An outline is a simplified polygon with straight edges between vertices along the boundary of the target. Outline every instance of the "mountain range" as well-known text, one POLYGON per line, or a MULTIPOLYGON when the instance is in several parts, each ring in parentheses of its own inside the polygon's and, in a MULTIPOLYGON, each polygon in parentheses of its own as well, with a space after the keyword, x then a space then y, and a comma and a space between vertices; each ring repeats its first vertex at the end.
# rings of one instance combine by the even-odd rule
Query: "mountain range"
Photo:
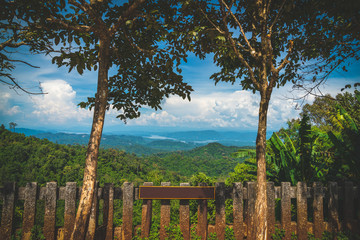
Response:
MULTIPOLYGON (((231 146, 242 147, 246 146, 251 147, 255 147, 256 132, 237 132, 225 131, 205 130, 203 131, 189 131, 167 132, 138 132, 135 134, 124 133, 110 134, 103 134, 101 143, 101 147, 106 148, 112 148, 122 150, 139 155, 147 155, 156 153, 183 150, 190 150, 200 146, 203 146, 213 142, 219 143, 225 146, 231 146)), ((27 136, 34 136, 41 139, 47 139, 55 143, 75 145, 87 145, 89 138, 89 134, 79 133, 53 132, 48 132, 35 129, 19 128, 15 128, 16 132, 25 134, 27 136)))

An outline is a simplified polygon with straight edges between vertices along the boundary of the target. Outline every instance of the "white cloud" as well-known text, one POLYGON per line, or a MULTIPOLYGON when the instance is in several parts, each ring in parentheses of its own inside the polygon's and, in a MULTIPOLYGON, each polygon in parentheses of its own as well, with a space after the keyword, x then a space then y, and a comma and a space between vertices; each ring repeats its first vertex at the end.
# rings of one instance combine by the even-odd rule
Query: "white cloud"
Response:
POLYGON ((44 121, 45 120, 55 123, 64 123, 68 121, 75 121, 79 122, 85 119, 88 119, 92 117, 91 112, 85 109, 79 108, 74 102, 76 96, 76 92, 75 92, 70 84, 63 80, 52 80, 41 83, 41 87, 46 94, 34 97, 33 97, 35 105, 33 113, 40 119, 44 121))
MULTIPOLYGON (((258 124, 259 96, 248 91, 235 91, 231 92, 218 92, 205 95, 197 94, 193 94, 191 102, 185 101, 178 97, 173 96, 166 100, 163 106, 163 110, 157 112, 143 113, 139 119, 129 121, 129 125, 154 126, 161 126, 174 127, 172 126, 199 128, 227 128, 250 129, 256 129, 258 124)), ((268 115, 268 125, 269 129, 277 129, 285 125, 287 120, 298 116, 298 111, 295 110, 295 104, 293 100, 284 98, 276 93, 271 100, 268 115)))
POLYGON ((6 92, 0 96, 0 112, 5 115, 12 116, 21 112, 20 107, 16 105, 11 107, 9 102, 11 98, 11 94, 6 92))

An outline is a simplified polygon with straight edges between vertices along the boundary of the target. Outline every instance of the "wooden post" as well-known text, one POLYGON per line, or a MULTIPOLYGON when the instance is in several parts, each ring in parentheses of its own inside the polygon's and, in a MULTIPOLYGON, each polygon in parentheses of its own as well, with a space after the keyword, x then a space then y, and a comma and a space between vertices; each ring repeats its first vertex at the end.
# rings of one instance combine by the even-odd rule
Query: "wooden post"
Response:
POLYGON ((267 182, 267 195, 268 211, 268 215, 267 219, 268 223, 267 229, 268 229, 267 235, 270 239, 273 233, 274 235, 275 231, 275 187, 273 182, 267 182))
POLYGON ((46 184, 45 203, 45 207, 44 222, 43 233, 46 240, 55 240, 55 229, 56 211, 57 191, 57 183, 55 182, 49 182, 46 184))
MULTIPOLYGON (((141 233, 141 237, 144 238, 148 238, 150 233, 151 224, 152 216, 152 200, 148 199, 144 199, 146 200, 143 200, 142 211, 141 233)), ((142 185, 147 186, 151 186, 154 184, 151 182, 146 182, 142 185)))
POLYGON ((313 204, 314 213, 313 211, 314 227, 314 236, 319 239, 321 238, 324 230, 324 223, 323 204, 323 189, 322 184, 318 182, 314 182, 313 185, 313 191, 314 195, 313 204))
POLYGON ((297 195, 296 193, 297 201, 297 231, 298 239, 307 239, 307 212, 307 188, 306 183, 302 182, 298 182, 297 185, 297 195))
MULTIPOLYGON (((160 217, 161 215, 160 222, 160 238, 161 240, 165 240, 167 238, 166 227, 168 227, 170 224, 170 213, 171 209, 170 200, 161 200, 161 208, 160 213, 161 211, 160 217)), ((163 182, 162 181, 161 186, 169 186, 172 184, 169 182, 163 182)))
POLYGON ((113 220, 114 200, 114 188, 113 183, 106 183, 104 186, 104 222, 106 231, 106 235, 105 240, 112 240, 113 238, 113 220))
POLYGON ((256 239, 255 234, 255 232, 251 230, 256 228, 251 227, 255 224, 254 222, 253 224, 252 220, 254 218, 255 210, 256 190, 256 182, 247 182, 248 203, 247 206, 246 211, 246 215, 247 235, 247 239, 256 239))
POLYGON ((98 194, 98 189, 99 183, 100 182, 96 181, 95 185, 93 202, 92 205, 91 212, 89 220, 89 224, 87 232, 86 237, 87 240, 91 240, 95 239, 95 235, 96 229, 98 225, 98 201, 99 203, 98 194))
POLYGON ((338 186, 336 182, 329 182, 328 186, 329 196, 328 208, 329 210, 329 220, 331 232, 335 233, 339 231, 340 231, 341 228, 339 220, 339 210, 338 212, 339 206, 338 186))
POLYGON ((352 228, 352 222, 354 219, 354 212, 355 214, 354 207, 354 198, 353 183, 351 182, 345 182, 344 187, 344 208, 343 206, 344 212, 344 228, 351 231, 355 229, 352 228))
POLYGON ((133 212, 133 204, 134 190, 133 183, 125 182, 123 185, 123 240, 131 240, 132 238, 132 228, 133 220, 132 222, 133 212))
POLYGON ((238 182, 233 184, 233 210, 234 224, 233 222, 234 235, 237 240, 242 240, 244 236, 243 217, 243 188, 242 183, 238 182))
MULTIPOLYGON (((180 200, 179 216, 180 220, 180 228, 182 232, 184 239, 185 240, 190 240, 190 215, 189 200, 180 200)), ((180 183, 180 186, 190 186, 190 184, 188 183, 180 183)))
POLYGON ((35 182, 30 182, 26 184, 25 191, 24 213, 23 215, 22 236, 22 240, 30 240, 31 236, 31 230, 33 227, 35 223, 36 204, 37 190, 37 183, 35 182))
POLYGON ((3 205, 1 222, 0 235, 4 240, 10 240, 11 236, 13 232, 13 227, 14 209, 15 199, 16 183, 13 182, 9 182, 4 184, 3 193, 3 205))
POLYGON ((225 183, 221 182, 215 184, 216 189, 215 194, 216 194, 215 198, 216 210, 215 229, 217 236, 218 240, 225 240, 226 219, 225 210, 225 183))
MULTIPOLYGON (((206 240, 207 238, 208 232, 207 213, 207 200, 198 200, 198 222, 197 231, 197 235, 201 237, 202 240, 206 240)), ((207 184, 205 183, 200 183, 199 186, 207 186, 207 184)))
POLYGON ((281 223, 282 227, 285 231, 285 240, 290 240, 291 238, 291 200, 290 196, 291 186, 290 182, 282 182, 281 185, 281 223))
POLYGON ((70 239, 72 231, 74 226, 76 211, 76 191, 77 189, 76 182, 68 182, 67 184, 66 182, 65 195, 65 201, 64 222, 64 239, 70 239))

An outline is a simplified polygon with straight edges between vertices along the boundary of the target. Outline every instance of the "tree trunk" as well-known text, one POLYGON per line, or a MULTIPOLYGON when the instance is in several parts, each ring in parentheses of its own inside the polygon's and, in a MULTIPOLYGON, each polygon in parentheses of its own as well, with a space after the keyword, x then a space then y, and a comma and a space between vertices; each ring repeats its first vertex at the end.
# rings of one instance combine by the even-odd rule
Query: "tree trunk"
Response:
POLYGON ((267 118, 267 114, 270 97, 262 91, 261 96, 261 100, 259 110, 259 117, 258 130, 256 142, 256 148, 257 170, 257 184, 255 208, 255 216, 252 222, 252 227, 255 231, 255 239, 259 239, 266 240, 267 238, 267 202, 266 179, 266 163, 265 159, 266 149, 266 140, 267 118))
POLYGON ((100 39, 99 54, 98 86, 96 95, 93 120, 91 132, 87 150, 84 174, 82 189, 79 205, 76 216, 74 229, 70 239, 77 240, 81 240, 85 239, 85 235, 88 225, 88 221, 93 200, 94 191, 97 173, 97 166, 99 149, 103 128, 107 104, 108 88, 108 72, 109 66, 108 62, 109 56, 109 42, 106 36, 100 39))

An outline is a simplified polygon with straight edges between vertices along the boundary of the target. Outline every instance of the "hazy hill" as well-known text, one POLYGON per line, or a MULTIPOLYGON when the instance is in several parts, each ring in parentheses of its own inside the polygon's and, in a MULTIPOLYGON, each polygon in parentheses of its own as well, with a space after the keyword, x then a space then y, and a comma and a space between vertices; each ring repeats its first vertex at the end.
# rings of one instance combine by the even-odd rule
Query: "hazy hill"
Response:
MULTIPOLYGON (((256 132, 223 132, 211 130, 207 130, 205 131, 187 131, 155 133, 148 132, 144 132, 140 135, 135 135, 121 134, 116 135, 104 134, 101 143, 101 147, 106 148, 114 148, 119 150, 123 150, 130 153, 134 153, 138 155, 148 155, 156 153, 189 150, 214 142, 220 143, 227 146, 254 146, 255 144, 256 132)), ((22 128, 17 128, 15 132, 23 133, 28 136, 34 136, 41 139, 47 139, 55 143, 75 145, 88 145, 89 134, 83 134, 56 132, 46 132, 38 130, 22 128)))
MULTIPOLYGON (((198 172, 203 172, 210 176, 216 177, 227 176, 228 173, 233 171, 236 165, 244 160, 240 158, 234 158, 232 154, 241 148, 224 146, 218 143, 210 143, 210 144, 192 149, 187 151, 176 151, 165 153, 161 153, 144 156, 137 156, 128 152, 111 149, 100 149, 98 168, 98 178, 101 183, 108 182, 113 182, 119 185, 126 180, 135 182, 154 181, 170 181, 175 183, 185 176, 189 177, 198 172)), ((12 132, 0 127, 0 184, 5 181, 16 181, 22 185, 29 181, 36 181, 42 184, 48 181, 56 181, 61 185, 68 181, 74 181, 81 183, 82 179, 86 148, 81 145, 57 144, 47 140, 12 132)), ((167 140, 155 140, 149 142, 149 151, 161 147, 176 147, 186 143, 167 140)), ((60 136, 65 136, 60 134, 48 135, 46 136, 60 136)), ((145 151, 146 146, 136 145, 144 148, 141 150, 145 151)), ((140 137, 138 141, 142 141, 140 137)), ((70 136, 65 135, 70 139, 70 136)), ((133 149, 139 151, 139 149, 133 149)))

